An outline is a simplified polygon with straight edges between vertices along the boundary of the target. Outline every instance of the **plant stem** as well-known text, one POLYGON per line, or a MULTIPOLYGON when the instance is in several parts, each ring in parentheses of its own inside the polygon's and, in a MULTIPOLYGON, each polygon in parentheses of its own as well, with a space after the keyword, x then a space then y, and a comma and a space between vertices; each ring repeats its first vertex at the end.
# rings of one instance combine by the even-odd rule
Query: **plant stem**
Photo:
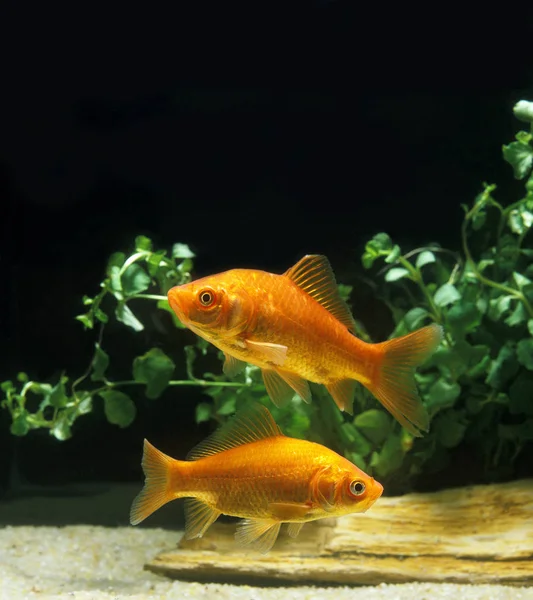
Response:
POLYGON ((141 298, 153 300, 167 300, 167 296, 152 294, 144 294, 140 293, 142 294, 137 294, 132 298, 141 298))
POLYGON ((398 260, 403 267, 408 270, 413 281, 418 285, 425 297, 429 307, 431 317, 436 321, 440 323, 442 322, 442 316, 431 295, 424 284, 420 271, 415 267, 404 257, 400 256, 398 260))
MULTIPOLYGON (((227 382, 221 381, 221 382, 198 379, 193 380, 172 380, 168 382, 168 386, 179 386, 218 387, 231 387, 235 388, 250 387, 250 384, 246 383, 232 382, 227 382)), ((144 385, 144 383, 133 380, 123 380, 114 382, 106 381, 106 386, 92 392, 93 393, 97 393, 98 391, 106 389, 106 387, 114 387, 134 385, 144 385)))

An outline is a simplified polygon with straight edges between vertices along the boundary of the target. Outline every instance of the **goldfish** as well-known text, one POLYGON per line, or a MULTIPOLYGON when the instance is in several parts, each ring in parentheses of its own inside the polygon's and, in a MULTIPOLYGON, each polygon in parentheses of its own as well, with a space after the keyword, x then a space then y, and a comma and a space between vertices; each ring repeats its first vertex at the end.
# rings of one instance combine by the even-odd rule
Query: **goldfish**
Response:
POLYGON ((324 385, 340 409, 352 414, 357 381, 365 386, 412 436, 421 437, 429 428, 428 412, 419 397, 414 377, 415 369, 433 353, 442 339, 442 328, 434 323, 409 334, 379 343, 367 343, 355 336, 355 322, 348 306, 340 296, 333 272, 327 258, 321 255, 306 255, 283 275, 249 269, 233 269, 170 288, 167 295, 170 307, 185 326, 221 350, 225 357, 223 372, 230 377, 238 374, 247 362, 260 368, 268 395, 276 406, 284 405, 295 393, 308 404, 312 397, 308 381, 324 385))
POLYGON ((157 449, 145 439, 142 463, 145 479, 144 487, 133 502, 130 513, 131 525, 138 524, 167 502, 179 498, 185 498, 185 538, 190 539, 202 536, 221 514, 243 518, 238 524, 235 536, 237 543, 267 553, 275 543, 282 523, 288 523, 288 534, 296 538, 304 523, 322 518, 364 512, 382 495, 383 486, 339 454, 317 443, 285 436, 278 427, 268 409, 260 403, 252 402, 191 451, 185 461, 173 459, 157 449))

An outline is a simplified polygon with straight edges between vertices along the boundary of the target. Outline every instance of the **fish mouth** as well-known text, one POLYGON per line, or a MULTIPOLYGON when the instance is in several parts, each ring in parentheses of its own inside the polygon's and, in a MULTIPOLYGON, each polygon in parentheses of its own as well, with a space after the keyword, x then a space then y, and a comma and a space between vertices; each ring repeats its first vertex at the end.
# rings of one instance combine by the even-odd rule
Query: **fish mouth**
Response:
POLYGON ((185 317, 184 311, 181 304, 182 296, 179 290, 179 286, 175 286, 167 292, 167 298, 170 306, 175 313, 178 318, 183 322, 185 321, 184 317, 185 317))

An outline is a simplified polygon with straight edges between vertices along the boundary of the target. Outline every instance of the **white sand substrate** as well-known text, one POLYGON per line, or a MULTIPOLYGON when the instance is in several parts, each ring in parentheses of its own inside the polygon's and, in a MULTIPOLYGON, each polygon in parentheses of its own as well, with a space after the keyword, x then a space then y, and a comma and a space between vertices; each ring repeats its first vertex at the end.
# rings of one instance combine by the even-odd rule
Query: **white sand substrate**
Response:
POLYGON ((400 600, 524 600, 533 599, 533 588, 522 588, 484 585, 474 586, 423 583, 394 585, 379 585, 375 587, 288 587, 264 588, 223 584, 211 584, 177 581, 158 576, 143 569, 144 563, 160 552, 175 547, 180 536, 176 532, 158 528, 109 527, 76 525, 63 527, 47 526, 6 526, 0 529, 0 600, 40 599, 75 600, 159 600, 203 598, 257 600, 346 600, 354 598, 400 600))
POLYGON ((175 548, 181 536, 179 529, 183 524, 183 507, 177 502, 170 503, 150 517, 150 521, 135 528, 128 525, 129 508, 133 498, 140 488, 138 484, 92 484, 83 486, 71 485, 58 488, 30 488, 21 494, 0 498, 0 600, 127 600, 215 599, 248 600, 374 600, 533 600, 533 588, 494 586, 466 586, 447 584, 425 584, 380 585, 373 587, 254 587, 242 585, 211 584, 177 581, 145 571, 143 565, 162 551, 175 548))

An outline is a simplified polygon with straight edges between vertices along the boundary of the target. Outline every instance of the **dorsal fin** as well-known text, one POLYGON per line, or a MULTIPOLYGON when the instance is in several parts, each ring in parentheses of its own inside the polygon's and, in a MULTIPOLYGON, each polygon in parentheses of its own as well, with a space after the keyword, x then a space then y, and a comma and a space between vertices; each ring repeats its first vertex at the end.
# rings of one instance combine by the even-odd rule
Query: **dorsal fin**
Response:
POLYGON ((216 454, 223 451, 263 439, 283 435, 267 408, 260 403, 252 402, 239 412, 221 427, 189 452, 186 460, 195 460, 216 454))
POLYGON ((355 332, 355 322, 348 306, 342 299, 339 294, 334 274, 327 258, 322 255, 307 255, 283 274, 291 279, 294 283, 318 302, 353 333, 355 332))

